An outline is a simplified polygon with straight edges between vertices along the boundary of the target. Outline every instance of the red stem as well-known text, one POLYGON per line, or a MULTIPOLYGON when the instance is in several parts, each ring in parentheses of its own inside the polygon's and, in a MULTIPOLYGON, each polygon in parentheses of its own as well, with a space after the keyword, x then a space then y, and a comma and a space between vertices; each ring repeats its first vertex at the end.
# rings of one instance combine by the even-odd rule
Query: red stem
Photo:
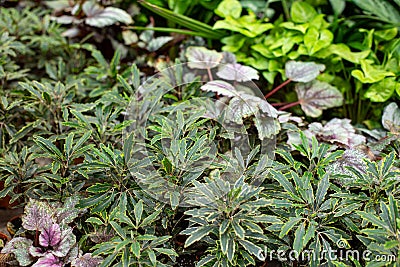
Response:
POLYGON ((272 103, 271 105, 275 107, 279 106, 283 106, 289 103, 285 102, 281 102, 279 103, 272 103))
POLYGON ((298 101, 290 103, 281 107, 280 109, 279 107, 280 112, 282 110, 284 110, 297 105, 301 103, 301 102, 299 99, 298 101))
POLYGON ((274 94, 283 87, 290 83, 292 81, 291 79, 287 79, 286 81, 281 84, 265 95, 265 97, 266 99, 273 95, 274 94))

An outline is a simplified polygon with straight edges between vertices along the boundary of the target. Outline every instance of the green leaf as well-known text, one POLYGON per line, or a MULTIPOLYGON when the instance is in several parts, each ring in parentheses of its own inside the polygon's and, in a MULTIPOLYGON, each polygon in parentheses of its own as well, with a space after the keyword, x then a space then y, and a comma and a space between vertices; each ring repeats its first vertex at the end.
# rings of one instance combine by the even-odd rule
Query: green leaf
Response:
POLYGON ((57 157, 61 162, 64 158, 62 154, 58 148, 51 142, 49 140, 45 139, 42 137, 38 136, 37 138, 36 136, 35 142, 41 149, 52 155, 57 156, 57 157))
POLYGON ((139 242, 137 241, 133 241, 131 245, 131 249, 130 247, 131 252, 135 255, 136 258, 140 258, 140 253, 141 247, 139 242))
POLYGON ((356 64, 360 64, 361 60, 365 59, 370 53, 371 52, 370 50, 366 50, 361 52, 352 52, 349 47, 345 44, 332 44, 327 48, 329 52, 337 55, 346 60, 356 64))
POLYGON ((239 18, 241 14, 242 10, 242 8, 241 3, 237 0, 223 0, 214 11, 217 15, 224 18, 230 16, 234 18, 239 18))
POLYGON ((370 86, 364 95, 365 97, 370 99, 373 102, 385 102, 391 98, 395 90, 400 90, 400 82, 396 82, 394 77, 392 78, 386 78, 370 86))
POLYGON ((283 225, 279 235, 279 238, 282 238, 287 235, 290 230, 302 220, 302 218, 298 217, 290 217, 288 221, 283 225))
POLYGON ((330 177, 326 174, 321 180, 318 185, 317 190, 315 196, 315 206, 318 207, 319 207, 325 198, 327 192, 330 186, 329 178, 330 177))
POLYGON ((300 253, 304 247, 304 243, 303 243, 305 232, 305 224, 303 223, 302 222, 295 232, 294 237, 293 248, 299 255, 300 253))
POLYGON ((296 192, 293 186, 289 180, 280 172, 274 171, 276 170, 271 170, 271 173, 273 176, 285 190, 293 195, 296 195, 296 192))
POLYGON ((196 242, 197 241, 201 240, 203 237, 209 234, 213 227, 214 226, 206 225, 204 226, 199 227, 194 231, 193 231, 187 239, 185 243, 185 247, 187 247, 196 242))
POLYGON ((361 60, 361 69, 363 70, 353 70, 351 73, 352 76, 356 78, 363 83, 373 83, 378 82, 389 76, 395 76, 395 74, 394 73, 383 70, 377 66, 372 65, 369 60, 361 60))
POLYGON ((303 23, 310 22, 317 14, 316 10, 309 4, 305 2, 301 2, 297 1, 292 4, 292 6, 290 12, 291 18, 294 22, 299 23, 303 23))
POLYGON ((245 231, 241 225, 239 224, 238 219, 234 218, 231 222, 231 224, 233 228, 236 235, 237 236, 241 239, 244 239, 245 233, 245 231))
POLYGON ((135 204, 134 209, 134 213, 136 224, 137 225, 141 224, 140 223, 143 212, 143 200, 140 200, 139 202, 135 204))
POLYGON ((370 213, 362 211, 358 211, 357 214, 361 216, 362 218, 376 226, 380 227, 386 230, 389 230, 389 226, 387 225, 377 217, 374 215, 370 213))
POLYGON ((238 240, 239 244, 247 251, 251 254, 259 258, 260 258, 263 252, 263 250, 258 246, 251 242, 247 240, 238 240))

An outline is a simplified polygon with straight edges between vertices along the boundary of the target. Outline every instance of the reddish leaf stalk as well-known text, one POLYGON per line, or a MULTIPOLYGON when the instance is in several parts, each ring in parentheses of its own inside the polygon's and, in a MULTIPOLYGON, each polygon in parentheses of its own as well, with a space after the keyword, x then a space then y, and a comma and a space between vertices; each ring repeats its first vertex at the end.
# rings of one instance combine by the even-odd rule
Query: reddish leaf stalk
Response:
POLYGON ((291 79, 287 79, 286 81, 281 84, 265 95, 265 97, 266 99, 273 95, 274 94, 279 90, 288 84, 292 81, 291 79))
POLYGON ((283 110, 287 109, 294 106, 301 104, 301 102, 299 99, 298 101, 290 103, 281 107, 282 108, 279 108, 280 111, 283 110))

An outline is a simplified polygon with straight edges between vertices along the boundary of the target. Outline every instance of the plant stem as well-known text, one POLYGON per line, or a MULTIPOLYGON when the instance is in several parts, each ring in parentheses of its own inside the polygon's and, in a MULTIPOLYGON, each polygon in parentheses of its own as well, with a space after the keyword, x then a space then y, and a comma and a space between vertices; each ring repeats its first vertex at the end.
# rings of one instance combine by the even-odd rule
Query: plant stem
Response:
POLYGON ((298 101, 290 103, 281 107, 281 108, 278 109, 280 110, 284 110, 297 105, 301 103, 301 102, 299 99, 298 101))
POLYGON ((283 87, 290 83, 292 81, 291 79, 287 79, 287 80, 278 86, 276 87, 271 91, 265 95, 266 100, 268 98, 274 94, 283 87))
POLYGON ((272 103, 271 105, 275 107, 279 106, 283 106, 288 104, 288 102, 281 102, 277 103, 272 103))

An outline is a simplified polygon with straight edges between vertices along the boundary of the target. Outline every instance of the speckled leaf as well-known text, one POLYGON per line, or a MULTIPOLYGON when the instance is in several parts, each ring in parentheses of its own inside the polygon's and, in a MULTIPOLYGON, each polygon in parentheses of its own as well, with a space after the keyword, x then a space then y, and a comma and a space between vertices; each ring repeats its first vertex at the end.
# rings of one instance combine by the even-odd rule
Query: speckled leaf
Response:
POLYGON ((79 267, 96 267, 100 265, 103 260, 100 256, 92 256, 92 254, 90 253, 85 253, 85 254, 77 258, 72 262, 72 266, 79 267))
POLYGON ((30 230, 41 230, 48 227, 53 224, 53 220, 51 210, 49 206, 44 202, 31 199, 25 208, 24 216, 22 218, 22 225, 25 229, 30 230))
POLYGON ((220 95, 228 96, 229 97, 233 97, 238 95, 238 93, 234 87, 230 84, 224 81, 220 80, 216 80, 208 82, 202 86, 201 87, 202 90, 207 91, 215 92, 220 95))
POLYGON ((49 247, 49 246, 53 247, 60 243, 61 237, 61 230, 59 225, 58 224, 54 224, 49 227, 42 230, 40 235, 39 238, 39 244, 44 247, 49 247))
POLYGON ((23 237, 16 237, 9 241, 6 245, 2 250, 1 253, 13 253, 15 257, 21 266, 27 266, 31 264, 33 262, 34 258, 29 255, 29 247, 31 247, 33 243, 33 241, 23 237))
POLYGON ((188 60, 188 66, 191 68, 204 69, 213 68, 217 66, 221 61, 223 56, 223 54, 218 52, 214 50, 208 50, 207 48, 203 47, 189 47, 186 51, 186 56, 188 60))
POLYGON ((62 267, 63 265, 64 264, 60 261, 61 260, 52 254, 50 253, 48 254, 47 254, 43 257, 38 259, 38 261, 31 267, 62 267))
POLYGON ((400 110, 397 104, 393 102, 386 106, 383 113, 382 120, 382 124, 384 128, 390 131, 395 131, 396 129, 400 130, 400 110))
POLYGON ((321 72, 325 70, 325 65, 321 64, 317 64, 313 62, 288 61, 285 65, 285 74, 287 78, 292 80, 292 81, 305 83, 314 80, 320 73, 321 72))
POLYGON ((219 77, 223 79, 236 81, 241 82, 249 81, 253 79, 257 80, 260 78, 259 77, 256 70, 250 67, 241 65, 242 64, 235 63, 233 64, 227 64, 222 67, 221 70, 216 73, 219 77))
POLYGON ((96 27, 102 27, 112 25, 118 22, 121 22, 127 24, 131 24, 133 21, 130 15, 125 11, 121 9, 112 7, 108 7, 104 8, 97 4, 93 1, 86 1, 82 6, 83 11, 87 17, 85 21, 88 25, 96 27))
POLYGON ((317 117, 322 114, 322 110, 334 107, 341 106, 343 102, 343 97, 340 91, 336 88, 327 83, 316 80, 308 83, 302 83, 296 84, 295 88, 301 107, 307 116, 313 117, 317 117))
POLYGON ((76 244, 76 238, 74 234, 72 232, 72 228, 63 226, 65 227, 61 227, 61 239, 59 243, 54 247, 53 248, 53 254, 58 257, 63 257, 67 256, 72 247, 76 244))

